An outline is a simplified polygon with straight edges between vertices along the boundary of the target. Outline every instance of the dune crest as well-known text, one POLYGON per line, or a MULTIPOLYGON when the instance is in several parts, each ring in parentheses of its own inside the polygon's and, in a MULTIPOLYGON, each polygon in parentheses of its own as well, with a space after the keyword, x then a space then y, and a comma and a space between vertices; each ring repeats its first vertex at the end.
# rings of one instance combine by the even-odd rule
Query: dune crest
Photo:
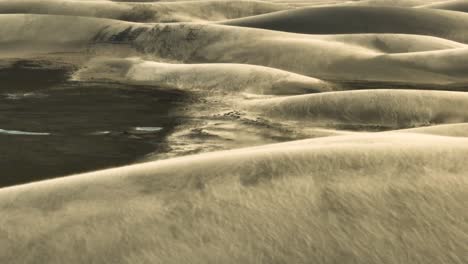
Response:
POLYGON ((417 263, 423 263, 436 257, 448 263, 454 256, 463 257, 465 253, 461 229, 466 228, 464 208, 467 165, 463 158, 468 154, 467 139, 410 134, 346 136, 287 143, 220 153, 212 153, 126 167, 3 189, 0 190, 0 231, 7 235, 1 236, 0 261, 30 263, 39 259, 48 263, 63 263, 102 262, 110 256, 125 263, 162 261, 166 263, 177 263, 189 259, 194 263, 222 261, 226 263, 255 263, 258 257, 248 252, 265 251, 264 261, 293 260, 299 262, 312 260, 327 263, 351 259, 360 263, 387 256, 389 250, 393 252, 391 260, 395 262, 404 261, 403 255, 409 256, 417 263), (401 238, 390 236, 396 232, 412 234, 404 237, 405 245, 401 245, 401 238), (247 240, 259 241, 268 238, 269 244, 243 243, 247 240), (299 234, 310 234, 320 237, 320 241, 299 234), (434 234, 441 243, 424 243, 435 240, 434 234), (207 250, 227 254, 206 254, 207 250), (363 254, 372 248, 372 255, 363 254), (272 249, 268 245, 273 245, 282 251, 272 249), (446 242, 452 245, 449 249, 445 247, 446 242), (17 254, 28 249, 28 254, 17 254), (31 248, 31 242, 40 245, 31 248), (383 246, 375 241, 385 241, 383 246), (430 141, 431 149, 426 148, 430 141))
POLYGON ((262 0, 0 0, 0 144, 3 152, 0 161, 0 263, 25 264, 100 263, 192 263, 196 264, 241 263, 312 263, 322 264, 355 263, 414 264, 440 263, 467 264, 468 224, 468 63, 468 15, 464 10, 466 1, 410 0, 262 0))
POLYGON ((468 42, 465 25, 468 21, 468 15, 460 12, 454 12, 432 9, 389 7, 351 6, 332 6, 328 7, 302 8, 293 10, 281 11, 273 13, 244 18, 223 22, 223 24, 228 25, 284 31, 289 32, 313 34, 345 34, 368 33, 393 33, 423 35, 435 36, 465 43, 468 42))
POLYGON ((223 20, 256 15, 287 9, 288 7, 283 5, 259 1, 221 1, 217 0, 199 1, 173 2, 156 1, 150 2, 124 2, 88 1, 66 0, 26 0, 18 1, 2 0, 0 3, 0 13, 5 14, 21 13, 24 14, 44 14, 57 15, 80 16, 115 19, 136 22, 186 22, 223 20))
POLYGON ((401 130, 395 132, 422 133, 436 135, 444 136, 461 137, 468 137, 468 123, 461 123, 457 124, 447 124, 431 126, 421 127, 401 130))
POLYGON ((333 89, 332 85, 317 79, 270 68, 252 65, 238 64, 172 64, 130 59, 119 60, 115 59, 99 59, 91 62, 75 74, 74 79, 82 81, 116 81, 159 86, 187 90, 198 90, 221 93, 244 92, 259 94, 300 94, 329 91, 333 89))
POLYGON ((461 92, 404 90, 360 90, 356 91, 333 92, 310 95, 287 96, 278 98, 254 100, 245 104, 247 108, 269 116, 274 116, 291 120, 297 120, 334 125, 365 126, 380 126, 393 129, 441 123, 451 123, 466 122, 468 118, 468 94, 461 92))
POLYGON ((468 3, 467 1, 459 0, 455 0, 451 1, 437 2, 435 3, 425 4, 417 7, 421 8, 427 8, 445 10, 451 11, 468 12, 468 3))
POLYGON ((306 35, 276 32, 264 30, 202 24, 142 24, 104 19, 42 15, 0 15, 0 32, 6 37, 0 40, 0 44, 8 50, 14 47, 16 52, 23 49, 27 53, 69 51, 80 52, 87 56, 141 57, 145 60, 182 63, 225 63, 250 64, 274 68, 320 79, 347 80, 396 81, 417 83, 428 82, 442 84, 466 82, 466 78, 462 73, 466 70, 462 60, 467 50, 464 44, 456 43, 435 38, 403 37, 399 35, 367 36, 360 35, 351 37, 306 35), (429 45, 419 48, 411 48, 426 39, 429 45), (401 45, 402 41, 414 42, 409 46, 401 45), (59 29, 48 25, 62 25, 59 29), (401 53, 405 49, 410 52, 401 53))

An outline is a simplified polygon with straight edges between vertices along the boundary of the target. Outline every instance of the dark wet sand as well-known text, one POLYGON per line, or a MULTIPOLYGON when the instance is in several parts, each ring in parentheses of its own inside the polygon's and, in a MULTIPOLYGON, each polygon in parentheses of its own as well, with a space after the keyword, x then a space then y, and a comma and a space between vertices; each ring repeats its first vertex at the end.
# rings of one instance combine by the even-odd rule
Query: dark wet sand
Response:
POLYGON ((184 99, 184 95, 177 91, 160 90, 154 87, 127 87, 114 84, 79 84, 66 81, 70 68, 44 69, 31 62, 22 61, 0 71, 0 130, 13 131, 50 133, 50 135, 13 135, 6 133, 0 133, 0 169, 0 187, 15 185, 82 172, 129 164, 149 153, 166 151, 164 139, 177 123, 177 117, 170 114, 184 99), (162 127, 160 131, 135 131, 135 127, 162 127))

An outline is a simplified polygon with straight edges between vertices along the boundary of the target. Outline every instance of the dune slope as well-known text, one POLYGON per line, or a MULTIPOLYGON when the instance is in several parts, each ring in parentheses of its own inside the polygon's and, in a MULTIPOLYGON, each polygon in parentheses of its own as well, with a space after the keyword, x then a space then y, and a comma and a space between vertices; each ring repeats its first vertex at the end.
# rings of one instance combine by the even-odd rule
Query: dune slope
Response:
POLYGON ((414 128, 410 129, 405 129, 397 131, 395 132, 423 133, 428 134, 445 136, 462 137, 468 137, 468 123, 460 123, 456 124, 447 124, 431 126, 414 128))
POLYGON ((468 12, 468 2, 463 0, 456 0, 452 1, 446 1, 437 3, 433 3, 419 6, 417 7, 423 8, 427 8, 444 10, 455 11, 464 12, 468 12))
POLYGON ((0 42, 5 51, 26 52, 32 53, 56 51, 77 51, 89 56, 107 56, 118 57, 141 56, 146 60, 153 60, 169 62, 204 63, 236 63, 257 65, 275 68, 319 79, 365 80, 382 81, 431 82, 440 84, 466 82, 464 58, 467 52, 464 44, 424 37, 401 37, 401 35, 367 36, 313 36, 225 26, 200 24, 142 24, 103 19, 62 16, 38 15, 0 15, 0 31, 5 37, 0 42), (424 41, 429 44, 422 46, 418 45, 424 41), (403 41, 409 44, 402 45, 403 41))
POLYGON ((448 11, 425 9, 392 7, 347 6, 341 7, 302 8, 300 9, 284 11, 223 22, 223 24, 229 25, 260 28, 300 33, 317 34, 341 34, 364 33, 398 33, 435 36, 466 43, 468 41, 465 24, 468 22, 468 15, 461 13, 456 13, 448 11))
POLYGON ((201 263, 309 263, 326 264, 349 263, 420 264, 434 263, 467 264, 468 224, 468 92, 468 47, 468 14, 463 12, 465 1, 381 0, 274 0, 268 1, 228 0, 0 0, 0 110, 0 143, 8 159, 0 164, 0 195, 0 264, 58 263, 201 263), (44 175, 50 168, 73 168, 72 174, 52 179, 58 175, 44 175), (125 166, 105 169, 125 153, 125 166), (33 175, 23 182, 20 167, 33 175), (87 174, 82 163, 93 163, 87 174))
POLYGON ((221 1, 217 0, 201 1, 173 2, 160 2, 156 1, 143 3, 95 1, 59 0, 24 0, 20 1, 2 0, 0 3, 0 13, 5 14, 21 13, 24 14, 42 14, 59 15, 82 16, 101 18, 109 18, 127 21, 142 22, 179 22, 223 20, 250 16, 288 9, 284 5, 258 1, 221 1))
POLYGON ((74 79, 82 81, 114 81, 174 88, 185 90, 198 90, 222 93, 231 93, 246 92, 258 94, 299 94, 329 91, 333 89, 332 85, 317 79, 271 68, 252 65, 238 64, 221 64, 217 63, 205 64, 176 64, 162 63, 132 59, 97 59, 89 63, 81 70, 75 73, 74 79))
POLYGON ((464 243, 468 229, 464 204, 467 197, 466 164, 464 157, 468 154, 467 139, 408 134, 382 135, 346 136, 304 141, 188 157, 115 169, 0 190, 0 233, 0 258, 3 262, 34 263, 38 261, 50 263, 106 263, 110 260, 126 263, 178 263, 188 261, 192 263, 211 263, 304 262, 335 263, 340 261, 369 262, 376 259, 384 259, 389 263, 425 263, 435 258, 445 263, 456 263, 465 257, 464 243))
POLYGON ((460 92, 403 90, 361 90, 355 91, 332 92, 310 95, 287 96, 278 98, 253 100, 246 103, 246 107, 269 116, 281 117, 290 120, 301 120, 319 123, 358 126, 380 126, 395 129, 429 124, 467 122, 468 118, 468 94, 460 92))

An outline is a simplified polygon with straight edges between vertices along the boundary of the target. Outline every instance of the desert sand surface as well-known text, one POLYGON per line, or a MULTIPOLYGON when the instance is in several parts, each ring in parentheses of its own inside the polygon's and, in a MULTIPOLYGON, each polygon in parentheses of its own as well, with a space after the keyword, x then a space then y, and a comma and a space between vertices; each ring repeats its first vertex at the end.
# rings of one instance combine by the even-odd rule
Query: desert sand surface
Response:
POLYGON ((419 7, 424 8, 429 8, 454 11, 464 12, 468 12, 468 1, 462 0, 456 0, 454 1, 445 1, 436 3, 432 3, 424 5, 419 6, 419 7))
POLYGON ((247 1, 243 0, 229 1, 222 1, 218 0, 206 1, 168 2, 151 1, 145 2, 130 2, 83 1, 75 0, 62 1, 52 0, 32 0, 14 1, 2 0, 0 3, 0 13, 5 14, 13 14, 17 13, 30 14, 44 14, 78 16, 105 18, 137 22, 173 22, 210 21, 223 20, 250 16, 277 11, 289 9, 288 5, 256 1, 247 1))
POLYGON ((0 217, 0 263, 318 263, 383 263, 388 264, 439 263, 468 264, 468 105, 468 1, 376 0, 289 0, 255 1, 193 0, 173 1, 45 0, 0 0, 0 217))

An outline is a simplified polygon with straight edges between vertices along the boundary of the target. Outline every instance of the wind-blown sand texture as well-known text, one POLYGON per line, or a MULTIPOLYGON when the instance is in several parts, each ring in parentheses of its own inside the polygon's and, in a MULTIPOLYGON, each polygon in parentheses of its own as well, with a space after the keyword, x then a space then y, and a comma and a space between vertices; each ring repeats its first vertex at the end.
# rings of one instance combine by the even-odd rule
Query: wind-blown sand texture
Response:
MULTIPOLYGON (((387 263, 468 263, 468 93, 468 1, 374 0, 351 1, 325 0, 225 1, 217 0, 166 1, 46 0, 0 0, 0 78, 1 100, 22 100, 26 104, 40 100, 42 93, 54 93, 80 88, 78 95, 85 95, 97 85, 130 101, 132 93, 152 92, 182 102, 164 112, 175 124, 173 128, 139 126, 123 131, 92 131, 86 135, 107 138, 124 136, 141 142, 164 130, 164 149, 134 157, 132 164, 59 177, 39 178, 31 182, 0 187, 0 263, 387 263), (39 69, 37 85, 51 88, 31 92, 10 83, 19 64, 26 73, 39 69), (41 74, 62 70, 63 79, 40 78, 41 74)), ((52 137, 44 123, 44 131, 1 127, 2 137, 37 136, 52 137)), ((15 179, 14 170, 0 167, 0 177, 15 179)), ((165 105, 159 100, 145 102, 157 109, 165 105)), ((139 116, 149 114, 147 108, 140 108, 133 102, 139 116)), ((105 116, 115 118, 116 113, 108 112, 105 116)), ((105 97, 96 103, 108 103, 105 97)), ((121 98, 108 105, 122 103, 121 98)))

